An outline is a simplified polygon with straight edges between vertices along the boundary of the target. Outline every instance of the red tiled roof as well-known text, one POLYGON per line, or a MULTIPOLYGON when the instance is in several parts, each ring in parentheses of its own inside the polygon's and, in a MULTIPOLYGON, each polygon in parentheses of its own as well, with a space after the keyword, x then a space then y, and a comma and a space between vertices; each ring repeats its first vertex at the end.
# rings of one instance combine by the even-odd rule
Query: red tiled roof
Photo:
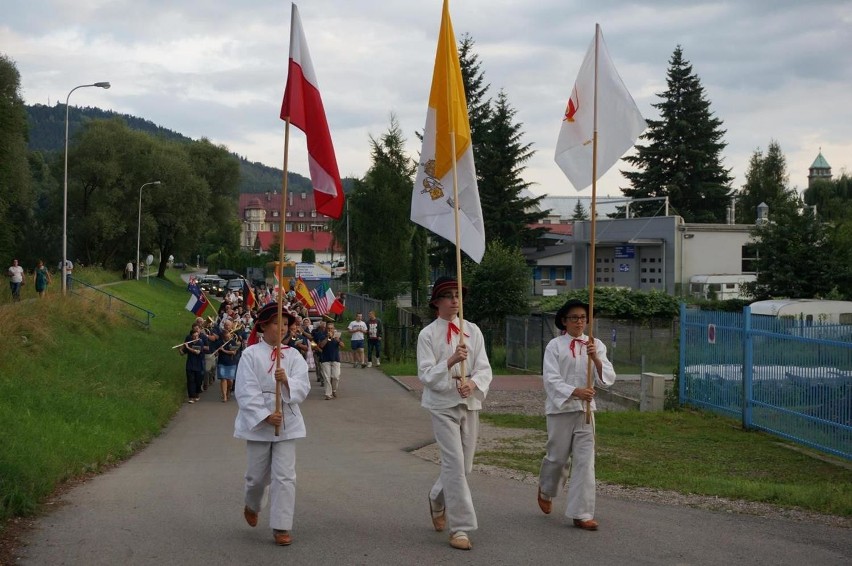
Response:
POLYGON ((528 224, 529 228, 543 228, 547 231, 551 233, 570 236, 573 235, 573 223, 565 224, 550 224, 536 223, 534 224, 528 224))
MULTIPOLYGON (((285 235, 285 252, 300 252, 304 249, 312 249, 319 252, 329 251, 332 246, 332 233, 323 231, 313 231, 309 232, 287 232, 285 235)), ((276 241, 277 233, 269 231, 257 233, 256 243, 260 246, 260 251, 268 251, 271 245, 276 241)), ((334 252, 343 252, 342 248, 338 242, 334 247, 334 252)))

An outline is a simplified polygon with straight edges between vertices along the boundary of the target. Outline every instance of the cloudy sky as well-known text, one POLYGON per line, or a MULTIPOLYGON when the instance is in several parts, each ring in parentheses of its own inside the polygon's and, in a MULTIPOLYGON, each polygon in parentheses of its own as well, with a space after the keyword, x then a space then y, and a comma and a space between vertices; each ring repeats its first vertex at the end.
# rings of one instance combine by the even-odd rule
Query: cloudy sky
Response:
MULTIPOLYGON (((645 117, 658 118, 652 105, 664 89, 669 59, 678 43, 700 78, 713 111, 727 129, 724 159, 740 188, 751 153, 777 139, 787 159, 791 185, 804 189, 808 167, 821 149, 836 175, 852 166, 852 2, 846 0, 703 0, 451 0, 450 9, 456 34, 471 33, 493 97, 503 88, 536 152, 524 174, 537 194, 577 195, 552 159, 566 101, 597 22, 601 27, 614 63, 645 117)), ((30 104, 63 102, 73 86, 110 80, 112 89, 78 89, 71 97, 71 105, 94 106, 142 117, 193 138, 206 137, 253 161, 281 168, 283 160, 283 124, 278 117, 287 68, 291 3, 278 0, 5 0, 0 26, 0 50, 15 62, 21 75, 23 99, 30 104)), ((304 0, 298 5, 327 112, 342 176, 362 176, 369 166, 369 136, 379 136, 387 129, 391 112, 397 116, 413 157, 420 150, 414 134, 424 126, 442 4, 441 0, 304 0)), ((297 131, 291 135, 291 170, 308 175, 304 139, 297 131)), ((598 183, 599 195, 618 195, 625 184, 616 166, 598 183)))

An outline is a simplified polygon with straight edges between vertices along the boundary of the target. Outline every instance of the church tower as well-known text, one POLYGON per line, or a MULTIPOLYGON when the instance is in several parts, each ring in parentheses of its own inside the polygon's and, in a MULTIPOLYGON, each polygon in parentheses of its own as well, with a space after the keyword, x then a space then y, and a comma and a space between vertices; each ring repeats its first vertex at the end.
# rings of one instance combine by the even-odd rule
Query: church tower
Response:
POLYGON ((830 166, 823 156, 820 149, 820 152, 809 169, 808 180, 808 187, 810 188, 816 180, 826 180, 830 181, 832 178, 831 168, 830 166))

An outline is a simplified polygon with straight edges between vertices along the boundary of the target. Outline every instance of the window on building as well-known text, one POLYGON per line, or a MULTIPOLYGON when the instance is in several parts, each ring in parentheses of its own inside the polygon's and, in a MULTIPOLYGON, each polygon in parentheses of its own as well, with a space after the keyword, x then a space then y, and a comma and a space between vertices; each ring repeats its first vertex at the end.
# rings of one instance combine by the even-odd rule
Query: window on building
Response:
POLYGON ((756 246, 749 244, 742 246, 741 253, 741 269, 742 273, 757 273, 757 267, 756 263, 759 257, 759 254, 756 246))
POLYGON ((274 210, 272 213, 272 217, 274 218, 278 218, 280 213, 279 212, 278 210, 274 210))
POLYGON ((285 225, 285 231, 287 232, 291 232, 293 231, 293 227, 292 223, 287 222, 285 225))
POLYGON ((306 232, 307 230, 307 225, 303 223, 299 223, 298 227, 298 231, 301 232, 306 232))
POLYGON ((551 224, 551 220, 549 219, 543 219, 542 222, 542 224, 546 225, 550 225, 551 224))
POLYGON ((302 218, 305 216, 305 212, 303 211, 299 211, 298 215, 301 219, 302 218))
POLYGON ((317 214, 316 210, 312 210, 311 212, 311 216, 312 218, 316 218, 317 214))

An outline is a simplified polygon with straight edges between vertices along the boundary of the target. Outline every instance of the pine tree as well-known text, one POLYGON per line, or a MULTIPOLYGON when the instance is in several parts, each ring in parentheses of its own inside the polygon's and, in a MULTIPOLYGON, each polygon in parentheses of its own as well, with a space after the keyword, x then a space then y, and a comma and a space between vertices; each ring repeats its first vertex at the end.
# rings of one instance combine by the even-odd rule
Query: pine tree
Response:
POLYGON ((754 223, 757 217, 757 207, 762 203, 768 204, 770 212, 780 207, 795 206, 796 196, 795 190, 788 189, 788 176, 785 158, 777 141, 771 140, 766 156, 759 148, 752 154, 746 174, 746 182, 737 195, 737 203, 736 216, 738 222, 749 224, 754 223))
POLYGON ((380 299, 391 299, 404 289, 404 283, 410 275, 411 236, 413 225, 410 221, 410 203, 415 165, 405 152, 405 141, 396 118, 392 114, 389 129, 378 139, 371 138, 372 165, 363 178, 355 183, 355 188, 349 199, 352 237, 350 250, 365 293, 380 299))
POLYGON ((524 166, 534 153, 530 144, 521 142, 523 125, 514 121, 515 111, 511 106, 505 93, 502 89, 493 105, 487 136, 480 150, 481 160, 477 165, 478 173, 481 177, 479 189, 488 240, 499 239, 508 247, 519 247, 533 243, 543 230, 529 228, 529 224, 538 223, 547 213, 536 210, 543 197, 524 196, 531 184, 521 178, 524 166))
POLYGON ((589 220, 589 215, 581 203, 580 199, 578 199, 572 215, 572 220, 589 220))
MULTIPOLYGON (((663 101, 652 105, 660 111, 660 120, 648 120, 648 130, 639 138, 647 141, 649 145, 637 145, 637 154, 625 157, 625 161, 636 167, 638 171, 622 171, 632 186, 621 190, 626 197, 639 198, 668 196, 670 204, 687 222, 724 222, 731 192, 729 186, 732 180, 729 169, 723 168, 721 152, 727 146, 722 140, 725 130, 721 129, 722 121, 714 117, 699 78, 693 71, 691 64, 683 58, 682 48, 678 45, 671 59, 667 75, 667 90, 658 95, 663 101)), ((631 210, 639 214, 653 214, 661 207, 657 202, 631 204, 631 210)))

